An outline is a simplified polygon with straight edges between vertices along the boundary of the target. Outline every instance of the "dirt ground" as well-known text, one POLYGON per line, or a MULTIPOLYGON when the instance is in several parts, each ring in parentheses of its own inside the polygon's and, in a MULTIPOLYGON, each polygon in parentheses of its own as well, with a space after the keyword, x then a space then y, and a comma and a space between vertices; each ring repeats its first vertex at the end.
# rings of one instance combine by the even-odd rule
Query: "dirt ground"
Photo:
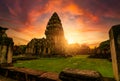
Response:
POLYGON ((0 81, 17 81, 9 78, 8 78, 1 76, 0 77, 0 81))

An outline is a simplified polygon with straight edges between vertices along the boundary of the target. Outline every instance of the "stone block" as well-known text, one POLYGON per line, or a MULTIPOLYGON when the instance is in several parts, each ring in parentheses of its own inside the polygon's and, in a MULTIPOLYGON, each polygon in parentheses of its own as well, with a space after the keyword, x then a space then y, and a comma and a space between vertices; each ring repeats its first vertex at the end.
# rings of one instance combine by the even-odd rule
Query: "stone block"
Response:
POLYGON ((61 81, 59 78, 57 73, 49 72, 47 72, 45 73, 40 76, 39 75, 39 80, 42 81, 61 81))
POLYGON ((63 81, 103 81, 103 79, 100 73, 96 71, 89 70, 85 70, 71 69, 67 69, 63 70, 59 75, 59 78, 63 81))

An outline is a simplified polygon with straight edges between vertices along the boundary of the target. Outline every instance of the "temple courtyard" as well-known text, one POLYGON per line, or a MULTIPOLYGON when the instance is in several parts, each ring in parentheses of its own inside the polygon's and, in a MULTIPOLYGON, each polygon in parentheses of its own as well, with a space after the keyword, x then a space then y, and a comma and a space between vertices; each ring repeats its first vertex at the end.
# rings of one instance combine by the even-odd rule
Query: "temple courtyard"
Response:
POLYGON ((66 68, 70 68, 83 70, 85 69, 89 70, 93 70, 97 71, 101 73, 103 77, 108 77, 113 78, 112 62, 110 62, 110 61, 106 59, 102 59, 88 58, 88 55, 81 55, 77 56, 65 58, 63 57, 57 57, 45 58, 41 58, 33 60, 27 60, 21 61, 19 60, 15 63, 14 64, 15 67, 22 67, 29 68, 37 70, 41 70, 46 71, 59 73, 60 72, 64 69, 66 68))

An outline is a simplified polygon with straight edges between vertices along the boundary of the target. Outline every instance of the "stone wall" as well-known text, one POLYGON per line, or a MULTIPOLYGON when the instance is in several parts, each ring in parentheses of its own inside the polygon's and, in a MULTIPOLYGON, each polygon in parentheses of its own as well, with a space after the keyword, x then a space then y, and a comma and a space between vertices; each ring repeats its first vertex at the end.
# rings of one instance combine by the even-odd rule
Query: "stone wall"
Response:
POLYGON ((31 40, 27 45, 26 50, 26 54, 30 54, 34 55, 41 56, 49 55, 50 53, 50 47, 46 39, 45 38, 37 39, 35 38, 31 40))
POLYGON ((60 76, 56 73, 43 71, 38 70, 34 70, 26 68, 22 68, 10 67, 1 67, 0 70, 0 75, 10 78, 15 80, 22 81, 62 81, 57 77, 60 76))
MULTIPOLYGON (((0 75, 13 79, 19 81, 103 81, 103 78, 100 73, 96 71, 86 70, 70 69, 66 69, 61 72, 60 73, 60 74, 52 72, 41 71, 39 70, 34 70, 26 68, 9 67, 0 67, 0 75)), ((112 81, 110 80, 104 80, 107 81, 112 81)))

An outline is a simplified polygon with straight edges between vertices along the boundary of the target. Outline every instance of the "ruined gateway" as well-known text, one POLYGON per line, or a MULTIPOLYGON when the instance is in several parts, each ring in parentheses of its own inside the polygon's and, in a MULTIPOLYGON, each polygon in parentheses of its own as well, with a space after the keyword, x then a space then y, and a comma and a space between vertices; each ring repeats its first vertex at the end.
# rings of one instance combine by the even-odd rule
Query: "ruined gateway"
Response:
POLYGON ((65 50, 67 43, 67 42, 64 36, 64 31, 62 26, 61 21, 57 13, 55 11, 49 20, 48 23, 46 27, 45 34, 46 38, 37 39, 35 38, 30 41, 27 45, 26 52, 26 54, 31 54, 40 56, 44 56, 59 55, 64 55, 66 51, 66 48, 65 50))
POLYGON ((13 44, 13 39, 9 37, 8 38, 6 32, 5 34, 6 30, 9 30, 6 28, 0 27, 0 66, 6 65, 7 64, 11 64, 12 62, 13 49, 12 51, 13 47, 14 43, 13 44))

